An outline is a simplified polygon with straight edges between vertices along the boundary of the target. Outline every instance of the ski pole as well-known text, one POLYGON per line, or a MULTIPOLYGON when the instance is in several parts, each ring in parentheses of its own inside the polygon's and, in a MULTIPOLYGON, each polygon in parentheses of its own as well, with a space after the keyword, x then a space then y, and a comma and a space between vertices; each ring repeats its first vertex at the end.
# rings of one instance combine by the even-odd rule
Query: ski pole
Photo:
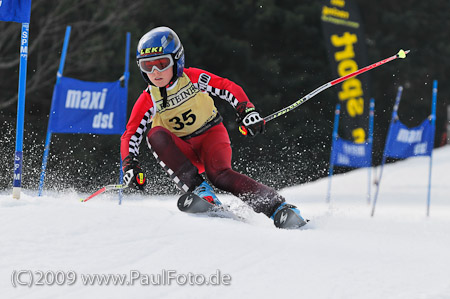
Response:
MULTIPOLYGON (((405 51, 401 49, 398 53, 392 56, 360 69, 356 71, 336 79, 329 82, 317 88, 305 96, 301 98, 292 104, 264 118, 264 121, 267 122, 272 120, 287 113, 296 108, 318 94, 323 91, 350 78, 354 77, 394 60, 398 58, 405 59, 410 50, 405 51)), ((239 129, 242 134, 247 135, 247 131, 244 126, 240 126, 239 129)))
POLYGON ((107 185, 103 187, 91 195, 84 199, 79 200, 82 202, 85 202, 92 198, 109 190, 120 190, 124 189, 128 187, 127 185, 119 184, 115 185, 107 185))

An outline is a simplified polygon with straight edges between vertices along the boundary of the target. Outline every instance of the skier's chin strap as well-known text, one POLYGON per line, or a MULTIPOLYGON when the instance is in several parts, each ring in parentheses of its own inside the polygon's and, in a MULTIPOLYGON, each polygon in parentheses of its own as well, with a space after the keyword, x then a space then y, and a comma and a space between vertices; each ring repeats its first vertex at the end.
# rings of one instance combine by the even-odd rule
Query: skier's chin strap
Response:
POLYGON ((178 78, 179 77, 174 76, 169 83, 164 87, 160 87, 159 90, 163 100, 163 108, 167 107, 168 98, 167 95, 167 88, 174 84, 178 78))
POLYGON ((160 87, 159 90, 163 100, 163 108, 167 107, 167 101, 168 103, 167 95, 167 91, 166 87, 160 87))

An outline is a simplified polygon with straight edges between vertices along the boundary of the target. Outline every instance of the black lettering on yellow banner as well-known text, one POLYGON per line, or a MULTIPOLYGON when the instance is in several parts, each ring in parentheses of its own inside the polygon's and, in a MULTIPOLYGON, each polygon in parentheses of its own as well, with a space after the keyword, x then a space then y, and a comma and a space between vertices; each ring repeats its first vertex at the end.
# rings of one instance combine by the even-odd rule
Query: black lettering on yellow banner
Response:
MULTIPOLYGON (((332 72, 333 79, 344 76, 358 70, 359 68, 367 65, 367 57, 363 28, 358 9, 353 0, 324 0, 321 11, 322 27, 332 72)), ((361 143, 366 141, 368 132, 370 81, 368 73, 357 77, 350 78, 336 87, 336 101, 332 103, 341 102, 341 108, 339 132, 340 137, 354 142, 361 143)))

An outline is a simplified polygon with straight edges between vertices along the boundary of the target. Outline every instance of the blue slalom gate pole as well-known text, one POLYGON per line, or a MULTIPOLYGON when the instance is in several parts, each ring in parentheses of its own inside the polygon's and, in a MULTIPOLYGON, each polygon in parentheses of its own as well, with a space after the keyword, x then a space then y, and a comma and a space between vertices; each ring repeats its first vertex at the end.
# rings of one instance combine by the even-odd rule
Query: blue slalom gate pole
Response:
POLYGON ((368 190, 367 199, 369 205, 371 201, 371 180, 372 160, 372 153, 373 137, 374 117, 374 112, 375 102, 374 98, 371 98, 370 101, 369 122, 369 131, 368 142, 370 150, 370 158, 368 170, 368 190))
POLYGON ((329 179, 328 184, 328 188, 327 192, 326 201, 328 203, 330 202, 331 190, 331 185, 333 173, 334 171, 333 156, 335 148, 335 143, 338 137, 339 115, 340 117, 340 104, 336 105, 333 130, 332 139, 332 144, 331 148, 330 161, 329 173, 328 177, 329 179))
MULTIPOLYGON (((129 74, 129 58, 130 52, 129 54, 130 42, 130 35, 129 31, 126 35, 126 39, 125 60, 125 67, 124 74, 125 88, 128 88, 129 74)), ((119 167, 120 165, 119 174, 119 184, 123 184, 123 177, 122 160, 120 152, 120 146, 119 148, 119 161, 120 159, 119 167)), ((121 188, 119 191, 119 205, 121 205, 123 196, 123 191, 121 188)))
POLYGON ((397 117, 397 112, 399 105, 403 89, 403 87, 399 86, 397 94, 396 99, 391 118, 391 121, 386 139, 383 155, 378 182, 373 202, 371 215, 373 218, 374 214, 377 200, 383 171, 384 165, 386 161, 386 151, 387 141, 390 140, 391 134, 391 129, 393 122, 397 120, 398 116, 397 117))
MULTIPOLYGON (((42 194, 44 184, 47 162, 50 148, 52 132, 49 129, 52 118, 51 114, 53 110, 54 100, 52 97, 52 102, 50 112, 45 144, 44 149, 43 159, 41 169, 40 179, 38 191, 38 196, 41 196, 42 194)), ((59 68, 57 73, 57 77, 56 84, 58 84, 62 76, 65 63, 66 56, 69 42, 71 29, 71 26, 67 26, 66 29, 64 42, 63 46, 63 50, 61 56, 59 68)))
POLYGON ((29 27, 29 23, 22 23, 21 36, 20 59, 19 74, 18 99, 17 112, 16 135, 16 143, 14 163, 13 192, 13 198, 20 199, 20 195, 22 182, 23 149, 23 140, 24 122, 25 106, 26 84, 28 49, 29 27))
POLYGON ((129 59, 130 51, 129 53, 130 43, 130 35, 129 31, 126 35, 126 39, 125 64, 124 76, 125 78, 126 87, 128 87, 129 73, 129 59))
MULTIPOLYGON (((433 81, 432 102, 432 109, 431 120, 433 129, 432 140, 432 146, 434 146, 435 128, 436 111, 437 93, 438 84, 437 80, 433 81)), ((433 150, 432 149, 430 153, 429 166, 429 181, 428 186, 427 207, 427 216, 429 216, 430 211, 431 191, 431 187, 432 167, 432 154, 433 150)))

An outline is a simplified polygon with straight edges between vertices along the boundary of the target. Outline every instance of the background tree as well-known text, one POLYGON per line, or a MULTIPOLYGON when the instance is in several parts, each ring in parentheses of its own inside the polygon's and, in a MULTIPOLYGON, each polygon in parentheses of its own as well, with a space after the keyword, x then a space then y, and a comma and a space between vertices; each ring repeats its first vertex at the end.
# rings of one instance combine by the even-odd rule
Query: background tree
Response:
MULTIPOLYGON (((186 51, 186 65, 203 68, 232 80, 241 85, 264 116, 289 105, 303 95, 332 79, 321 30, 319 1, 300 1, 246 0, 237 2, 194 0, 190 2, 142 0, 128 1, 112 0, 33 0, 30 29, 30 43, 27 82, 24 152, 24 187, 33 189, 37 187, 49 110, 66 27, 72 25, 72 33, 63 75, 89 81, 115 81, 123 74, 125 34, 131 31, 130 80, 128 99, 128 114, 145 85, 135 64, 135 49, 139 38, 153 27, 166 25, 178 32, 186 51)), ((444 129, 449 90, 445 83, 450 67, 449 26, 446 12, 450 11, 450 2, 441 0, 392 2, 387 0, 371 1, 357 0, 364 23, 369 62, 374 62, 394 54, 401 48, 412 50, 407 59, 389 64, 371 72, 372 90, 376 103, 374 153, 375 162, 379 164, 396 91, 399 84, 404 85, 404 95, 399 111, 402 121, 409 125, 418 125, 430 112, 432 79, 439 79, 438 106, 436 144, 444 129)), ((238 133, 233 109, 226 103, 220 100, 215 101, 230 132, 234 152, 233 163, 236 168, 265 183, 279 188, 314 180, 327 174, 336 91, 330 88, 299 108, 269 123, 265 135, 255 138, 244 138, 238 133)), ((119 163, 119 136, 57 134, 53 137, 46 186, 56 188, 74 188, 83 192, 117 180, 119 163)), ((0 22, 0 121, 2 125, 1 147, 0 188, 10 188, 12 179, 20 36, 20 24, 0 22)), ((148 191, 160 193, 174 192, 172 185, 146 149, 142 149, 142 162, 150 180, 148 191)))

